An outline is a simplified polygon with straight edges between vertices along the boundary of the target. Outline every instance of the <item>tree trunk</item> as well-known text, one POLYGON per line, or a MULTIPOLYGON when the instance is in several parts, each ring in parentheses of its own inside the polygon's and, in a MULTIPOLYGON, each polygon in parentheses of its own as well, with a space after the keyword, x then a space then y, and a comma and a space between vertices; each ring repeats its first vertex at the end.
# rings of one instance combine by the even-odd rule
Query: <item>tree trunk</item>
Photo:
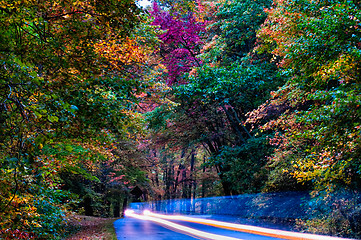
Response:
POLYGON ((91 204, 92 202, 91 198, 88 196, 84 198, 84 205, 85 215, 88 216, 92 216, 94 215, 93 210, 93 208, 91 204))
POLYGON ((192 189, 194 185, 194 181, 193 176, 195 160, 195 152, 193 149, 191 155, 190 167, 189 186, 188 185, 189 191, 188 198, 191 199, 192 197, 192 189))
POLYGON ((120 201, 118 198, 114 203, 113 211, 113 215, 115 218, 119 218, 120 216, 120 201))
POLYGON ((126 197, 123 199, 122 212, 122 217, 124 217, 125 211, 127 208, 128 201, 128 197, 126 197))
POLYGON ((225 169, 218 165, 217 167, 217 171, 219 175, 221 182, 224 193, 225 196, 229 196, 232 195, 231 187, 232 183, 228 181, 227 180, 225 177, 225 173, 229 171, 229 169, 225 169))

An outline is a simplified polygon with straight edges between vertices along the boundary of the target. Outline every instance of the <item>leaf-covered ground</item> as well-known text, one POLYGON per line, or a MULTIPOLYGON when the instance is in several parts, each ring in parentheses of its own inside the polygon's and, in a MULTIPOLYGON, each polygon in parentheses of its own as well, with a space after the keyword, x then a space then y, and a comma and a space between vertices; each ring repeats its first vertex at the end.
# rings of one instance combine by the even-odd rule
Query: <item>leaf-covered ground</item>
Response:
POLYGON ((79 230, 67 238, 65 240, 84 240, 88 239, 95 240, 116 240, 115 229, 114 231, 113 222, 117 219, 113 218, 101 218, 97 217, 81 216, 78 215, 71 218, 71 226, 79 230))

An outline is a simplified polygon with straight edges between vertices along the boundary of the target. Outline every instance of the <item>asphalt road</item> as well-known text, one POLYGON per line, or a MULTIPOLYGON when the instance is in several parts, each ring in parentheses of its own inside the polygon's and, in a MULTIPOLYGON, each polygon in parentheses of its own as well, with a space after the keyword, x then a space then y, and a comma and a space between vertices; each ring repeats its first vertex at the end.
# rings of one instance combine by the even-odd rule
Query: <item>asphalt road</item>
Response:
MULTIPOLYGON (((188 233, 157 223, 148 220, 138 219, 131 217, 125 217, 114 222, 114 226, 116 231, 117 237, 120 240, 184 240, 205 239, 209 239, 192 235, 188 233)), ((205 232, 220 235, 219 240, 225 239, 226 236, 231 237, 238 239, 253 240, 275 240, 280 238, 275 238, 251 234, 209 226, 201 224, 185 222, 181 221, 170 221, 178 224, 205 232)))

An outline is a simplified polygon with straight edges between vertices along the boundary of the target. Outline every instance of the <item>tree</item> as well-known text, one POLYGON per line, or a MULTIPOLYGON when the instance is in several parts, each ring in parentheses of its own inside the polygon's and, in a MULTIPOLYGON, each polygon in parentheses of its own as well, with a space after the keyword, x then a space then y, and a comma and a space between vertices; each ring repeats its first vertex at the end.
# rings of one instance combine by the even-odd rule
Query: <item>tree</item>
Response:
MULTIPOLYGON (((278 91, 274 92, 271 101, 264 105, 254 115, 264 119, 275 109, 280 110, 263 128, 277 130, 278 134, 271 140, 278 147, 271 158, 273 172, 272 176, 291 177, 304 184, 310 184, 313 190, 314 202, 324 207, 314 210, 318 217, 307 222, 309 229, 322 223, 327 231, 342 234, 350 233, 349 222, 353 214, 358 214, 355 205, 347 203, 339 204, 344 198, 342 193, 347 189, 357 190, 360 186, 360 137, 360 33, 359 29, 360 15, 360 6, 358 1, 323 1, 319 2, 299 1, 276 1, 274 7, 267 10, 268 18, 258 34, 263 40, 263 45, 258 50, 272 52, 276 61, 287 81, 278 91)), ((270 184, 277 187, 280 182, 270 180, 270 184)), ((352 228, 353 234, 359 234, 360 229, 352 228)))
MULTIPOLYGON (((356 165, 359 160, 357 156, 359 149, 358 137, 359 127, 359 100, 360 67, 359 62, 360 52, 359 41, 356 37, 359 33, 357 25, 359 15, 358 6, 352 2, 342 3, 335 1, 324 3, 310 3, 301 1, 296 4, 290 2, 278 3, 276 8, 270 10, 269 23, 259 32, 266 44, 274 40, 276 44, 272 51, 279 59, 279 63, 289 80, 280 90, 274 93, 272 104, 287 104, 289 110, 274 122, 270 122, 268 126, 279 126, 282 121, 281 137, 284 141, 279 157, 286 151, 293 151, 292 155, 286 154, 295 157, 292 161, 295 166, 292 174, 301 181, 315 179, 314 186, 324 189, 334 185, 352 185, 357 188, 359 183, 356 165), (343 29, 348 29, 345 35, 343 29)), ((287 157, 282 161, 288 161, 287 157)))
POLYGON ((155 1, 153 5, 153 10, 151 13, 154 18, 153 24, 158 26, 164 31, 159 37, 162 43, 159 50, 159 53, 162 57, 163 63, 167 68, 167 76, 166 81, 168 85, 170 85, 182 83, 182 75, 190 71, 192 67, 201 65, 200 61, 197 57, 199 50, 199 46, 201 43, 201 36, 204 31, 204 23, 196 21, 194 14, 191 12, 186 13, 179 12, 174 9, 170 11, 161 11, 161 10, 155 1))
POLYGON ((213 18, 209 20, 208 30, 215 36, 208 46, 202 51, 209 52, 208 55, 216 55, 212 58, 208 56, 204 60, 211 59, 216 63, 218 62, 222 65, 230 65, 234 62, 240 60, 248 55, 254 55, 253 50, 256 46, 257 39, 256 38, 256 34, 267 17, 267 13, 263 9, 270 7, 272 2, 268 0, 246 1, 235 0, 228 2, 221 1, 217 4, 219 8, 215 12, 213 18), (219 47, 214 47, 215 44, 219 47))
MULTIPOLYGON (((273 84, 277 84, 277 79, 273 74, 274 69, 266 65, 252 65, 241 64, 228 67, 204 67, 197 70, 197 75, 192 77, 189 84, 180 86, 175 89, 175 94, 181 103, 177 112, 190 120, 186 120, 191 127, 190 132, 196 135, 189 135, 194 137, 193 141, 200 142, 205 145, 211 156, 207 166, 215 166, 221 179, 225 194, 229 195, 238 191, 245 192, 254 191, 244 186, 235 184, 234 181, 240 182, 240 177, 245 179, 252 176, 246 175, 242 177, 231 169, 232 164, 240 164, 248 158, 247 149, 258 142, 260 144, 264 143, 263 136, 259 136, 256 130, 252 130, 252 125, 247 126, 245 122, 247 113, 255 108, 266 99, 273 84)), ((261 158, 257 159, 258 169, 261 169, 265 163, 266 150, 261 158)), ((186 122, 183 118, 182 123, 186 122)), ((260 149, 264 148, 259 146, 260 149)))
MULTIPOLYGON (((190 144, 201 144, 211 157, 206 166, 216 168, 220 177, 226 195, 242 192, 256 191, 261 184, 251 190, 244 186, 233 184, 242 177, 231 170, 231 166, 238 165, 248 157, 246 149, 253 148, 255 143, 267 145, 264 140, 264 135, 254 142, 256 131, 250 132, 255 126, 245 125, 246 114, 264 102, 268 98, 270 90, 281 83, 275 74, 274 66, 265 62, 269 55, 265 54, 261 55, 254 54, 252 50, 256 45, 256 32, 266 17, 263 11, 263 7, 269 5, 269 2, 244 2, 236 1, 229 4, 225 3, 218 3, 218 12, 210 5, 197 4, 198 8, 202 7, 214 11, 213 16, 209 14, 199 15, 195 7, 193 11, 199 24, 208 24, 207 28, 209 32, 201 31, 192 31, 194 40, 192 44, 201 44, 199 35, 201 32, 205 42, 198 52, 191 52, 195 57, 192 64, 181 64, 188 67, 177 74, 176 84, 172 85, 172 101, 178 104, 171 109, 161 106, 153 111, 151 124, 161 124, 168 129, 163 136, 169 142, 175 143, 180 142, 190 144), (189 72, 189 75, 183 74, 189 72)), ((173 23, 182 16, 182 10, 176 12, 172 6, 168 6, 169 12, 161 11, 156 4, 153 14, 155 18, 154 23, 161 25, 161 29, 166 31, 161 37, 165 45, 161 47, 160 54, 162 54, 162 49, 173 49, 187 44, 182 43, 182 39, 178 40, 181 30, 174 34, 174 27, 180 24, 191 31, 194 24, 193 21, 173 23)), ((265 165, 267 149, 264 153, 261 159, 257 160, 257 172, 265 165)), ((174 83, 174 76, 166 75, 169 83, 174 83)), ((244 179, 255 175, 250 170, 249 175, 243 175, 244 179)), ((168 69, 170 64, 178 63, 172 60, 169 64, 164 62, 168 69)), ((181 60, 176 54, 171 54, 181 60)))
POLYGON ((45 1, 4 1, 0 3, 1 32, 0 55, 1 62, 0 73, 0 119, 1 128, 0 187, 1 234, 5 235, 30 238, 55 238, 60 234, 61 226, 64 222, 63 213, 67 206, 65 199, 71 195, 60 189, 61 183, 60 172, 69 172, 92 179, 92 172, 88 173, 83 165, 94 166, 92 163, 113 157, 109 149, 114 139, 123 134, 124 121, 118 121, 127 118, 126 110, 130 109, 132 99, 136 99, 134 95, 143 88, 140 83, 134 76, 142 61, 137 52, 131 56, 111 59, 102 48, 111 44, 121 53, 137 46, 131 38, 130 32, 139 21, 138 15, 139 11, 133 1, 116 1, 109 0, 93 2, 45 1), (114 107, 123 107, 118 111, 114 107))

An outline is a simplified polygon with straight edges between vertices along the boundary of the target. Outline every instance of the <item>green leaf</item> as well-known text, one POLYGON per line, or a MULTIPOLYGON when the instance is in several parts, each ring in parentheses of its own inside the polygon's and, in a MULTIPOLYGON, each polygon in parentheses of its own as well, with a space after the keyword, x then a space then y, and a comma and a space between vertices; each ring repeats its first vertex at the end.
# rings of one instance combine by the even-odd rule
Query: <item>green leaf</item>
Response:
POLYGON ((51 122, 58 122, 59 118, 56 116, 48 116, 48 120, 51 122))
POLYGON ((73 151, 73 147, 69 145, 68 144, 65 148, 66 150, 70 152, 73 151))

